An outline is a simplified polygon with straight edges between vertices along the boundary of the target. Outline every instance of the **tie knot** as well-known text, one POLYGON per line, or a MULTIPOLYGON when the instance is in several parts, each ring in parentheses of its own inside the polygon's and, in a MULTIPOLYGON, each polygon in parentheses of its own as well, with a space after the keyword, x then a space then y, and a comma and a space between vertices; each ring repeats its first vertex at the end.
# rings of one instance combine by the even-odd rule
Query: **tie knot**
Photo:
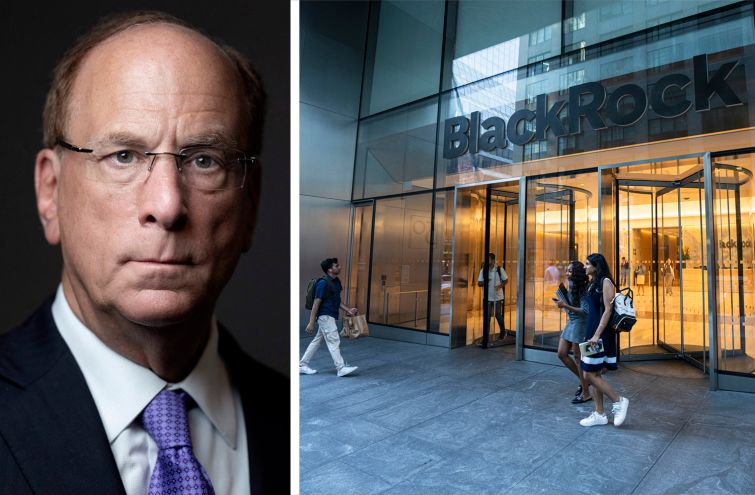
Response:
POLYGON ((185 391, 173 391, 164 389, 147 405, 142 414, 142 424, 145 430, 156 443, 160 450, 178 447, 192 447, 187 410, 191 399, 185 391))

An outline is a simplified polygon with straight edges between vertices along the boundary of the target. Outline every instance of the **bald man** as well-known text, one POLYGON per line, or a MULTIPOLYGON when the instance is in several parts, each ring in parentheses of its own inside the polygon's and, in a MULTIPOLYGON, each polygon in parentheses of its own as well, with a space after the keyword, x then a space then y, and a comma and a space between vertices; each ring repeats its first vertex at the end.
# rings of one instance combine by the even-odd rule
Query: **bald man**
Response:
POLYGON ((46 240, 62 249, 63 267, 59 290, 21 326, 0 337, 0 493, 38 494, 288 493, 289 436, 288 380, 247 357, 214 317, 215 305, 241 254, 251 247, 260 187, 259 160, 266 97, 257 74, 239 52, 217 43, 177 18, 158 12, 120 14, 102 19, 67 52, 56 67, 44 110, 44 146, 34 162, 37 209, 46 240))

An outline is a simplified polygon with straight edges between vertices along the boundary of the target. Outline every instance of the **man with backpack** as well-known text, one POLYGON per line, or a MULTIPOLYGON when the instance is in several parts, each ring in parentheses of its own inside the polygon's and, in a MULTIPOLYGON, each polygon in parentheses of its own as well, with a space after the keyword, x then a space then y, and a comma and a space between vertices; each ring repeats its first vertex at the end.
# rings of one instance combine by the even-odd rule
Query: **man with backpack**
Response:
POLYGON ((337 258, 327 258, 321 262, 321 269, 327 274, 308 287, 306 308, 309 309, 309 300, 312 300, 310 319, 305 330, 310 334, 314 331, 316 318, 318 326, 317 334, 307 348, 300 362, 300 374, 313 374, 317 371, 308 366, 310 361, 324 339, 332 357, 339 377, 343 377, 357 370, 358 366, 349 366, 344 361, 339 350, 340 339, 336 323, 339 315, 339 309, 343 309, 349 316, 354 316, 358 312, 357 308, 349 308, 341 302, 341 295, 342 286, 339 278, 340 268, 337 258))
MULTIPOLYGON (((503 286, 508 282, 508 277, 505 271, 502 267, 496 265, 494 253, 488 253, 488 262, 486 266, 489 267, 488 280, 488 315, 494 315, 501 331, 499 338, 503 339, 506 335, 506 331, 504 326, 503 311, 504 296, 503 291, 503 286)), ((480 271, 478 279, 478 286, 484 287, 484 274, 485 266, 480 271)))

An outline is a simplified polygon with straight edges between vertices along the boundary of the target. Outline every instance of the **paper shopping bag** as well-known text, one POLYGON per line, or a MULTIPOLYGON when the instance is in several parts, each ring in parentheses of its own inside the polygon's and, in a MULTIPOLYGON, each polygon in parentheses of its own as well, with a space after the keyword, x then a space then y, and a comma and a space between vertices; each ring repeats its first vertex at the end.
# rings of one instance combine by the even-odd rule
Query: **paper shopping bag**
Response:
POLYGON ((358 314, 360 315, 353 316, 352 319, 354 330, 352 334, 353 338, 357 338, 361 336, 369 336, 369 332, 366 317, 364 314, 358 314))

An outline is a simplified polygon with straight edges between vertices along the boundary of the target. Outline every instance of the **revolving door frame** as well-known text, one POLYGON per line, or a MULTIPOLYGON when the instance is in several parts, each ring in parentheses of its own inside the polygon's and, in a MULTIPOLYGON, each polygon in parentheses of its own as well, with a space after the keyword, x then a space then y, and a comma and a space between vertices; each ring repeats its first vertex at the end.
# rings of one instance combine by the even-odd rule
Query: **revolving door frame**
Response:
MULTIPOLYGON (((706 229, 706 256, 704 269, 707 273, 708 290, 707 294, 708 314, 708 353, 707 366, 703 364, 703 372, 709 373, 709 388, 716 391, 719 387, 720 375, 718 369, 718 319, 717 298, 718 292, 717 269, 712 270, 708 267, 717 267, 718 259, 716 248, 718 244, 715 219, 713 214, 714 196, 714 173, 716 169, 733 167, 725 164, 715 164, 713 158, 755 153, 755 147, 745 149, 729 150, 654 158, 599 166, 598 171, 599 182, 608 173, 615 169, 665 161, 675 161, 691 158, 702 159, 703 166, 685 178, 687 187, 695 180, 703 179, 704 202, 703 207, 706 229)), ((598 203, 598 247, 600 252, 606 252, 607 246, 603 246, 604 238, 605 219, 603 213, 605 194, 601 188, 601 197, 598 203)), ((738 270, 740 326, 740 332, 744 332, 744 320, 742 316, 744 312, 742 267, 740 263, 738 270)), ((614 245, 612 251, 614 258, 618 258, 618 211, 614 211, 615 215, 611 221, 615 223, 612 227, 616 234, 609 239, 614 245)), ((617 194, 619 185, 618 181, 614 178, 608 200, 614 204, 608 206, 618 210, 619 206, 617 194)), ((738 189, 745 183, 735 185, 737 192, 735 196, 737 231, 741 235, 741 218, 738 189)), ((737 246, 738 256, 741 261, 741 247, 737 246)), ((657 246, 653 245, 653 252, 657 257, 657 246)), ((683 185, 677 185, 671 189, 680 189, 683 185)), ((655 234, 652 242, 657 243, 655 234)), ((657 210, 652 217, 657 216, 657 210)), ((669 358, 676 358, 672 354, 669 358)), ((619 259, 615 259, 617 265, 619 259)))

